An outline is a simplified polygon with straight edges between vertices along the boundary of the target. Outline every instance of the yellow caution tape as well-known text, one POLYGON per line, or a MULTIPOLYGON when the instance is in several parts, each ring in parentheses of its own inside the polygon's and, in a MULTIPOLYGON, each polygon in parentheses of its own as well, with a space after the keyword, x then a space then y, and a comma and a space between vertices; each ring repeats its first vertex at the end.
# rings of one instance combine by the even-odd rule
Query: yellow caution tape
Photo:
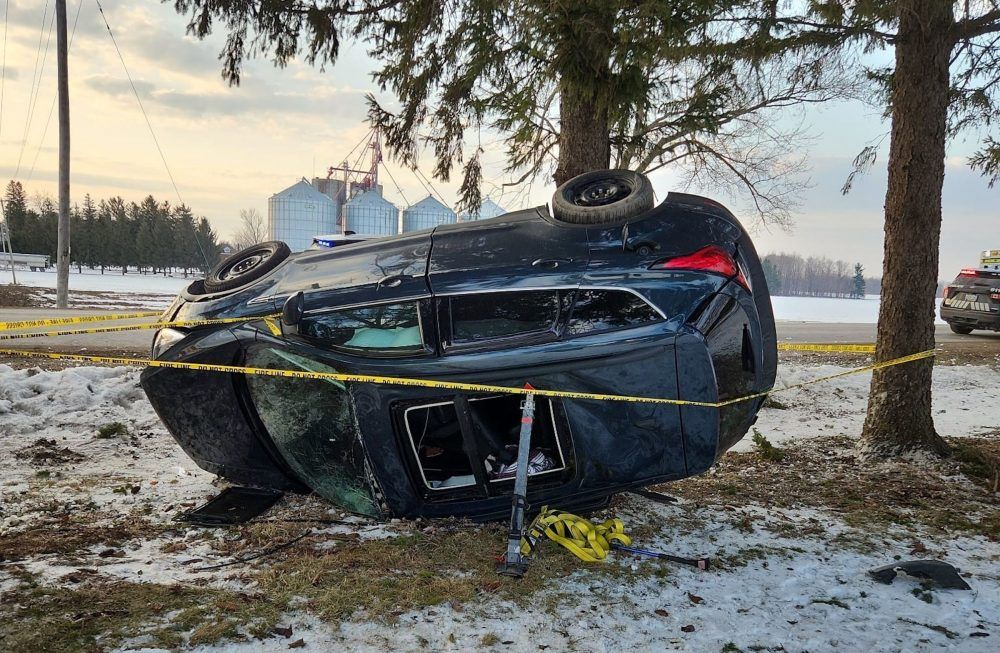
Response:
POLYGON ((625 546, 631 546, 632 538, 624 532, 624 525, 620 519, 610 519, 598 524, 573 514, 555 510, 550 510, 545 505, 539 514, 531 523, 521 544, 521 555, 529 555, 536 544, 543 536, 561 545, 584 562, 598 562, 605 559, 612 548, 612 543, 618 542, 625 546))
POLYGON ((838 378, 902 364, 935 356, 935 350, 929 350, 783 387, 717 402, 698 401, 652 397, 617 395, 503 386, 494 385, 345 373, 261 368, 124 357, 95 356, 11 349, 0 349, 0 355, 4 355, 120 365, 137 365, 166 368, 304 379, 329 379, 348 382, 422 387, 485 393, 526 394, 556 398, 661 404, 718 408, 838 378))
POLYGON ((875 345, 871 344, 826 344, 804 343, 778 343, 777 348, 783 351, 801 351, 826 352, 875 353, 875 345))
POLYGON ((161 312, 141 312, 120 314, 53 318, 6 322, 0 322, 0 331, 4 331, 52 326, 131 319, 160 316, 161 312))
POLYGON ((47 337, 55 337, 65 335, 78 335, 160 329, 171 327, 187 327, 239 323, 243 323, 263 318, 268 325, 274 335, 281 335, 280 327, 273 323, 272 316, 261 316, 250 318, 243 317, 237 318, 225 318, 147 323, 135 325, 126 325, 103 327, 94 327, 79 329, 7 334, 0 334, 0 341, 30 338, 47 337), (273 330, 277 328, 277 334, 273 330))
POLYGON ((272 335, 278 337, 282 336, 283 332, 280 326, 276 320, 271 317, 264 317, 263 321, 272 335))

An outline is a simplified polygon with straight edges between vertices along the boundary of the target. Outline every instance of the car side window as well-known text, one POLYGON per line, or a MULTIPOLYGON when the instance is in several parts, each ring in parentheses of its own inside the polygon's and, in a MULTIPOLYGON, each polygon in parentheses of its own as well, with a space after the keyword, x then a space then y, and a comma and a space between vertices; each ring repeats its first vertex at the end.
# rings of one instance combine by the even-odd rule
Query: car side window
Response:
POLYGON ((554 331, 560 312, 560 297, 558 291, 518 291, 454 296, 446 299, 450 318, 450 344, 457 345, 470 344, 484 341, 536 334, 540 335, 554 331))
POLYGON ((579 335, 636 326, 662 320, 661 316, 644 300, 630 292, 610 290, 580 290, 577 294, 565 331, 565 335, 579 335))
POLYGON ((353 308, 306 316, 300 322, 299 335, 316 340, 322 345, 337 349, 394 354, 421 353, 425 351, 416 302, 406 302, 353 308))

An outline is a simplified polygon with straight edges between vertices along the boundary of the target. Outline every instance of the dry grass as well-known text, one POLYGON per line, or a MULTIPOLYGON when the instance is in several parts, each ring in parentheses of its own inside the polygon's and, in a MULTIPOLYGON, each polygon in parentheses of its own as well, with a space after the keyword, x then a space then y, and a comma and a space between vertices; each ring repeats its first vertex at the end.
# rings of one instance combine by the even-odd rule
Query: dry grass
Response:
POLYGON ((938 461, 927 460, 899 461, 865 466, 854 457, 852 440, 841 437, 830 437, 795 444, 783 449, 784 457, 779 461, 769 460, 758 453, 727 453, 711 473, 669 484, 661 489, 705 506, 730 506, 751 503, 782 508, 821 508, 837 514, 849 524, 862 527, 876 527, 880 525, 924 525, 943 532, 971 532, 1000 540, 1000 496, 993 491, 987 478, 995 477, 998 469, 1000 438, 953 440, 954 458, 938 461), (977 482, 965 482, 960 478, 963 474, 977 482))
POLYGON ((186 641, 191 644, 215 642, 222 638, 236 636, 238 620, 229 616, 241 606, 255 604, 254 598, 227 591, 151 583, 141 584, 94 578, 82 581, 78 587, 45 587, 28 584, 16 591, 0 595, 0 649, 13 653, 45 651, 53 653, 108 650, 131 638, 142 638, 146 644, 175 650, 186 641))
POLYGON ((18 531, 0 534, 0 561, 16 561, 46 554, 74 555, 97 545, 113 547, 136 538, 149 538, 166 529, 164 525, 153 523, 137 514, 113 515, 91 511, 81 510, 68 514, 58 514, 18 531))

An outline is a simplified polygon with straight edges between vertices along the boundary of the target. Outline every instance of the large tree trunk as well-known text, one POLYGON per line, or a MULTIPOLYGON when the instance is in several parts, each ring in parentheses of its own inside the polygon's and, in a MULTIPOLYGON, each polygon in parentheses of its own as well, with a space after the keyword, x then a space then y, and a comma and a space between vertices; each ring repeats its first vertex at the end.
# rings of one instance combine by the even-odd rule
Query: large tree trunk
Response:
MULTIPOLYGON (((941 0, 900 0, 897 4, 899 15, 899 37, 895 45, 896 62, 892 94, 892 121, 885 214, 884 266, 875 360, 883 361, 935 348, 934 319, 937 282, 949 82, 949 58, 953 44, 948 34, 953 23, 952 4, 941 0)), ((882 369, 873 373, 870 397, 859 450, 866 458, 885 458, 916 448, 944 454, 948 447, 935 431, 931 411, 932 358, 882 369)))
POLYGON ((615 5, 604 0, 574 0, 559 7, 558 13, 552 17, 554 22, 553 36, 557 41, 555 58, 559 71, 560 114, 559 129, 559 154, 554 179, 558 186, 578 174, 593 170, 609 168, 611 156, 609 126, 610 108, 615 100, 610 64, 616 15, 615 5))
POLYGON ((609 168, 610 162, 610 145, 607 106, 599 107, 591 93, 574 88, 563 88, 560 97, 560 120, 559 157, 554 179, 558 186, 577 175, 593 170, 609 168))

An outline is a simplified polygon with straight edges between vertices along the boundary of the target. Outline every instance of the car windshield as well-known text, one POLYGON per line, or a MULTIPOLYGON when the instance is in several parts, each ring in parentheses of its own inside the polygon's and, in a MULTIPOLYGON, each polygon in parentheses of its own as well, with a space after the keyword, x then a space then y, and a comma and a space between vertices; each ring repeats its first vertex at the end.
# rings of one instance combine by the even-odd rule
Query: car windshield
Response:
MULTIPOLYGON (((366 468, 366 463, 353 413, 351 400, 344 383, 335 379, 301 379, 276 376, 247 375, 246 379, 254 406, 278 452, 296 475, 319 495, 351 512, 374 516, 379 514, 366 468)), ((247 351, 247 366, 271 369, 298 369, 307 371, 336 372, 333 368, 290 352, 268 347, 253 347, 247 351)))

